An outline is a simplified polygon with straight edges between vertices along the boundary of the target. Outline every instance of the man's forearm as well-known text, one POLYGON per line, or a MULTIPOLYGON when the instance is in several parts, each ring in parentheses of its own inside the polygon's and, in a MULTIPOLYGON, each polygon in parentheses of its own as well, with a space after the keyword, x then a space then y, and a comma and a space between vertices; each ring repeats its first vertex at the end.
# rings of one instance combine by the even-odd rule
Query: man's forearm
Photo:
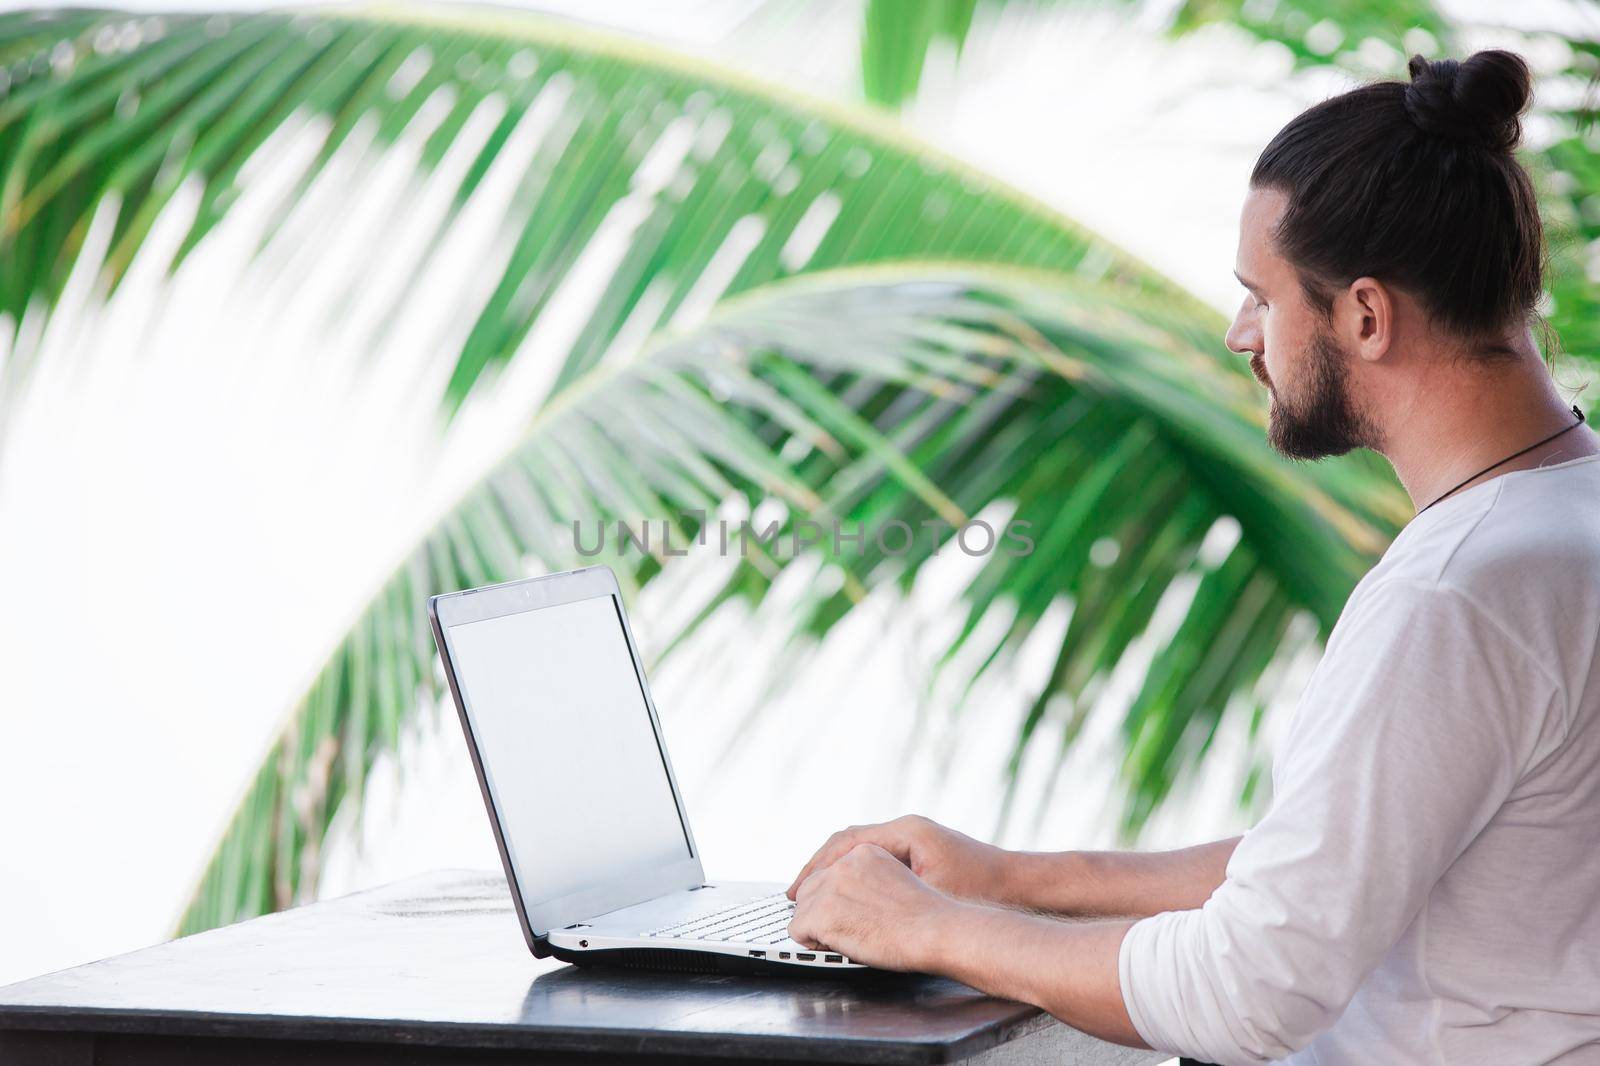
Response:
POLYGON ((1132 923, 1127 921, 1070 922, 971 903, 962 903, 939 911, 925 932, 926 954, 919 969, 951 977, 988 994, 1036 1005, 1067 1024, 1106 1040, 1137 1047, 1147 1047, 1131 1022, 1122 997, 1118 963, 1121 941, 1132 923))
POLYGON ((997 902, 1057 914, 1091 917, 1142 917, 1171 910, 1200 908, 1225 878, 1227 862, 1240 838, 1234 838, 1178 850, 1161 852, 1016 852, 1006 855, 1004 880, 997 902))

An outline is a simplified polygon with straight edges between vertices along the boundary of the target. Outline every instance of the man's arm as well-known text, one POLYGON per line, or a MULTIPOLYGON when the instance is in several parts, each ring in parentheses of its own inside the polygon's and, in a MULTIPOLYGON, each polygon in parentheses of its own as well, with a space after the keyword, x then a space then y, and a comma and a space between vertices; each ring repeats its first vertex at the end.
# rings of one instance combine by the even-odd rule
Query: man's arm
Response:
POLYGON ((1012 852, 984 843, 921 816, 909 815, 883 823, 850 827, 833 834, 803 867, 787 891, 791 899, 808 876, 827 867, 858 846, 869 843, 888 852, 935 889, 949 896, 1062 915, 1097 917, 1138 917, 1201 906, 1224 880, 1227 863, 1240 838, 1233 838, 1169 852, 1012 852))
POLYGON ((1227 863, 1240 839, 1236 837, 1177 850, 1160 852, 1008 852, 1003 886, 993 898, 996 902, 1055 914, 1088 917, 1143 917, 1167 911, 1199 908, 1225 880, 1227 863))
POLYGON ((1147 1047, 1130 1018, 1119 981, 1120 943, 1133 923, 1123 920, 1068 922, 978 905, 966 905, 936 923, 926 971, 946 975, 990 995, 1034 1005, 1072 1026, 1105 1040, 1136 1047, 1147 1047))

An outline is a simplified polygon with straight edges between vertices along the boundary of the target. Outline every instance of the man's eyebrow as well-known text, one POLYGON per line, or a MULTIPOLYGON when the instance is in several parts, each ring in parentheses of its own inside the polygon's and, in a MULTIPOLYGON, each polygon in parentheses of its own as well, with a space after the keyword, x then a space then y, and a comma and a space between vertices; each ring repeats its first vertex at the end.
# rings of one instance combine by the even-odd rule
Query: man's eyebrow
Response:
POLYGON ((1247 288, 1255 292, 1261 292, 1260 287, 1255 283, 1245 278, 1235 270, 1234 275, 1239 282, 1247 288))

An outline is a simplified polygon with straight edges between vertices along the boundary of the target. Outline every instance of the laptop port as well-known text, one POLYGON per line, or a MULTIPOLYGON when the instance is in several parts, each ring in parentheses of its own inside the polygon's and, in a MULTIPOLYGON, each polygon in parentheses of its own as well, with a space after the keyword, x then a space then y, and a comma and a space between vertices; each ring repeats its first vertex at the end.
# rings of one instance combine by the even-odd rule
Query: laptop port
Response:
POLYGON ((841 955, 831 954, 825 955, 825 962, 830 963, 843 963, 844 959, 841 955))
POLYGON ((778 954, 781 960, 787 960, 791 958, 791 954, 786 951, 782 951, 778 954))
POLYGON ((759 950, 752 950, 748 952, 749 956, 760 959, 764 959, 766 956, 766 952, 759 950))
POLYGON ((796 958, 803 961, 814 961, 817 956, 813 953, 797 953, 796 958))

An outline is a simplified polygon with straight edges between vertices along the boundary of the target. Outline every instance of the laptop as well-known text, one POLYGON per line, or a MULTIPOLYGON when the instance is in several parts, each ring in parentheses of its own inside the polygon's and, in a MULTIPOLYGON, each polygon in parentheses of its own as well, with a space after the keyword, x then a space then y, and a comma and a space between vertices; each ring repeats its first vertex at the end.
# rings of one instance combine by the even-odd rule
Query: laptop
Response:
POLYGON ((803 947, 786 933, 795 906, 784 894, 787 884, 706 879, 615 577, 609 567, 596 567, 431 597, 427 608, 448 683, 458 712, 521 926, 532 954, 571 962, 704 972, 820 973, 870 970, 838 953, 803 947))

